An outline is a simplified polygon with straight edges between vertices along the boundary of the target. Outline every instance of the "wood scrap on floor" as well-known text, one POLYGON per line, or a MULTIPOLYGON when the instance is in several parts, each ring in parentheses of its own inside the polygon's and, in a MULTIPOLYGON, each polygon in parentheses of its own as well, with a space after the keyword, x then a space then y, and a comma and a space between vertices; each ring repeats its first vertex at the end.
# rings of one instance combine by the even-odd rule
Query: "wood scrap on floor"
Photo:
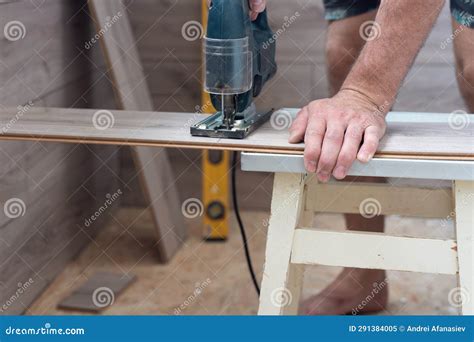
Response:
POLYGON ((136 280, 136 276, 130 276, 119 274, 100 272, 95 274, 91 277, 71 294, 58 304, 58 309, 84 311, 98 313, 113 305, 116 296, 117 296, 122 292, 132 283, 136 280))

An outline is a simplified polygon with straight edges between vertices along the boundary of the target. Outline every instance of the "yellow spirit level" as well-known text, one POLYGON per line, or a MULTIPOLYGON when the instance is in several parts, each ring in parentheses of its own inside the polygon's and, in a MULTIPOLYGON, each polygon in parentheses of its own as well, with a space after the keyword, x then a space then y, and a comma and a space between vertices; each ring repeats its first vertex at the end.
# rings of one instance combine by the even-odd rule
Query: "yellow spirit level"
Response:
MULTIPOLYGON (((223 151, 211 151, 207 150, 203 151, 202 160, 203 175, 202 182, 203 202, 205 210, 203 217, 204 238, 208 240, 226 240, 228 236, 229 230, 228 216, 229 210, 229 167, 230 159, 229 152, 223 151)), ((209 94, 203 91, 202 94, 202 112, 210 114, 215 113, 209 94)), ((202 0, 202 24, 205 33, 206 30, 208 10, 207 0, 202 0)))

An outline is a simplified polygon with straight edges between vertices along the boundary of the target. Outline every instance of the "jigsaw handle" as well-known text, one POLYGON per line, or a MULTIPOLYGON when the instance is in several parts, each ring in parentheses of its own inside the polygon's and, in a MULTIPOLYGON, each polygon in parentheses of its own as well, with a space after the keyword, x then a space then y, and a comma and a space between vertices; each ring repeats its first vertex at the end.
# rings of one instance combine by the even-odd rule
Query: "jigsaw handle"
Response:
MULTIPOLYGON (((268 24, 267 11, 261 12, 255 21, 251 21, 249 13, 249 0, 213 0, 209 9, 207 32, 204 44, 206 78, 205 90, 212 94, 236 94, 236 112, 242 112, 252 104, 252 98, 260 94, 265 83, 276 73, 275 50, 275 40, 271 29, 268 24)), ((220 98, 216 96, 210 96, 215 108, 220 108, 220 98)))

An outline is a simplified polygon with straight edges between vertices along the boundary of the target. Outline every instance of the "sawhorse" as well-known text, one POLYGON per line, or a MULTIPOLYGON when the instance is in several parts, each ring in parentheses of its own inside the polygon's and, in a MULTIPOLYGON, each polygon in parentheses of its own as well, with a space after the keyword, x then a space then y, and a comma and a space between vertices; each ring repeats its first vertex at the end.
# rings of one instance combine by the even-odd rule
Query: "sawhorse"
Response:
POLYGON ((288 315, 297 313, 303 278, 304 265, 323 265, 458 275, 459 284, 459 296, 462 302, 462 313, 472 315, 474 311, 473 235, 474 231, 474 161, 458 159, 438 160, 426 160, 411 157, 403 158, 376 158, 366 165, 355 162, 349 174, 353 176, 389 177, 403 178, 452 180, 452 192, 441 189, 431 189, 420 186, 411 187, 382 184, 335 182, 320 185, 314 176, 306 175, 302 155, 292 155, 257 153, 242 153, 242 170, 275 173, 273 194, 266 250, 266 257, 261 288, 259 315, 288 315), (357 213, 364 215, 402 215, 424 217, 434 217, 455 221, 456 240, 445 240, 386 235, 382 233, 340 232, 317 230, 311 227, 314 212, 357 213))

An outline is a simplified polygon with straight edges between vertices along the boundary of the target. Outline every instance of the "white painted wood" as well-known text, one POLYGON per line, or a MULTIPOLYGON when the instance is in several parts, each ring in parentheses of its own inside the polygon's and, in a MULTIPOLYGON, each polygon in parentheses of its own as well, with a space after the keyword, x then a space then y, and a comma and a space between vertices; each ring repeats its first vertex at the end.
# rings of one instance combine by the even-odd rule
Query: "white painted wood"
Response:
MULTIPOLYGON (((292 295, 291 302, 287 306, 283 308, 283 315, 297 315, 302 291, 304 283, 305 264, 296 264, 290 263, 289 268, 288 281, 287 288, 292 295)), ((311 227, 313 223, 314 216, 314 212, 310 211, 304 211, 301 209, 298 222, 297 227, 311 227)), ((307 197, 306 193, 308 188, 306 184, 302 200, 302 207, 304 207, 304 202, 307 197)))
POLYGON ((339 266, 362 268, 420 272, 443 274, 456 274, 458 269, 457 262, 456 242, 452 240, 441 240, 405 237, 389 236, 382 233, 348 232, 337 232, 306 229, 297 229, 294 236, 293 249, 291 262, 299 264, 339 266))
POLYGON ((456 230, 456 236, 458 247, 459 277, 459 288, 453 289, 449 296, 456 306, 458 298, 461 300, 463 315, 474 315, 474 252, 473 254, 474 242, 474 181, 454 181, 454 188, 455 204, 456 214, 455 218, 456 230))
POLYGON ((259 315, 271 315, 296 314, 302 280, 302 269, 290 264, 292 244, 294 234, 303 204, 305 179, 304 175, 292 174, 275 174, 271 213, 268 231, 263 277, 260 296, 259 315))
MULTIPOLYGON (((453 156, 443 156, 439 158, 415 157, 406 155, 402 158, 392 158, 388 156, 374 158, 371 162, 365 164, 355 161, 347 175, 356 176, 384 177, 447 180, 469 180, 473 179, 474 171, 474 159, 469 161, 468 158, 464 158, 453 156)), ((243 152, 241 156, 241 166, 244 171, 297 173, 306 173, 303 156, 296 153, 292 155, 288 154, 274 153, 243 152)))
POLYGON ((311 210, 315 212, 338 213, 354 213, 372 216, 379 215, 399 215, 432 218, 443 218, 450 217, 453 210, 452 197, 452 193, 451 189, 439 189, 403 186, 396 186, 386 183, 382 184, 362 183, 338 182, 323 184, 319 184, 313 181, 309 181, 305 210, 311 210))
MULTIPOLYGON (((297 315, 303 286, 304 282, 304 275, 305 265, 301 264, 295 264, 289 263, 288 273, 287 280, 286 289, 288 290, 286 294, 283 292, 280 300, 286 300, 286 298, 290 298, 288 304, 281 307, 280 315, 297 315), (289 297, 284 296, 288 295, 289 297)), ((278 298, 273 295, 274 301, 278 301, 278 298)), ((265 313, 260 313, 258 314, 262 315, 265 313)))
MULTIPOLYGON (((453 115, 449 113, 440 113, 418 112, 400 112, 395 111, 387 113, 386 120, 389 123, 415 123, 413 124, 422 123, 430 124, 433 123, 439 123, 448 125, 452 119, 453 115)), ((299 108, 283 108, 279 110, 289 113, 292 117, 296 117, 296 115, 299 111, 299 108)), ((467 122, 472 122, 472 118, 466 118, 467 122)))

